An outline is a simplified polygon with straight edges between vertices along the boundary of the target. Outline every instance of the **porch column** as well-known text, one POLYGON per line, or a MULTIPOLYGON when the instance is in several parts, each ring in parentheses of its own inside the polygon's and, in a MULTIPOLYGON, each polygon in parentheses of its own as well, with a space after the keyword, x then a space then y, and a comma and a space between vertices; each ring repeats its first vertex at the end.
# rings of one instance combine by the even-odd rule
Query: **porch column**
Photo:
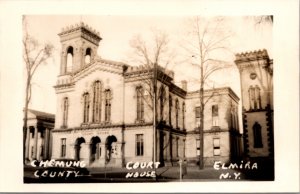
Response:
POLYGON ((47 128, 45 128, 44 139, 44 151, 43 155, 44 159, 50 159, 48 158, 49 156, 49 129, 47 128))
POLYGON ((80 153, 81 151, 80 156, 81 154, 80 161, 82 158, 83 162, 84 160, 87 165, 91 164, 90 163, 90 158, 89 160, 90 156, 90 142, 85 142, 87 143, 82 143, 81 145, 81 149, 80 153))
POLYGON ((37 125, 34 129, 34 159, 37 159, 38 153, 37 154, 38 140, 38 129, 37 125))
POLYGON ((116 155, 115 153, 116 161, 116 166, 121 167, 122 167, 123 163, 122 165, 122 160, 123 156, 122 149, 123 143, 121 142, 116 142, 116 155))

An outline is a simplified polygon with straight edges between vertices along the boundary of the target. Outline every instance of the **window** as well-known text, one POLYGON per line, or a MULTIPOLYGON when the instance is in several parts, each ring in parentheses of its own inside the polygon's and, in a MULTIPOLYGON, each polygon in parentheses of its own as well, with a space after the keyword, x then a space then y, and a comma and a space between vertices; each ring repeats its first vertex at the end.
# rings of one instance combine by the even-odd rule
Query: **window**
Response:
POLYGON ((61 157, 65 157, 66 155, 66 138, 62 138, 61 141, 61 157))
POLYGON ((85 93, 83 94, 84 104, 84 115, 83 122, 86 123, 89 121, 89 93, 85 93))
POLYGON ((197 107, 195 107, 195 113, 196 127, 200 127, 200 109, 201 111, 200 106, 197 107))
POLYGON ((177 136, 176 141, 176 157, 179 157, 179 138, 177 136))
POLYGON ((195 110, 195 116, 196 118, 200 118, 200 107, 196 107, 195 110))
POLYGON ((213 141, 213 152, 214 156, 220 156, 220 138, 214 138, 213 141))
POLYGON ((85 58, 85 64, 89 64, 91 61, 91 49, 89 48, 86 49, 85 58))
POLYGON ((105 122, 110 122, 111 118, 111 91, 112 90, 108 89, 106 90, 105 91, 105 122))
POLYGON ((169 124, 172 125, 172 104, 173 106, 172 101, 172 97, 170 94, 169 99, 169 124))
POLYGON ((236 130, 240 129, 239 128, 239 124, 238 113, 238 107, 234 105, 231 107, 231 127, 236 130))
POLYGON ((182 124, 184 130, 185 127, 185 104, 183 101, 182 108, 182 121, 183 123, 182 124))
POLYGON ((69 104, 68 99, 66 96, 63 100, 63 126, 66 127, 67 126, 68 114, 68 108, 69 104))
POLYGON ((95 83, 94 81, 93 88, 93 116, 92 121, 95 122, 100 122, 101 120, 101 89, 102 91, 101 83, 100 81, 96 81, 95 83))
POLYGON ((250 87, 248 91, 249 93, 250 109, 255 109, 253 110, 260 109, 261 109, 261 103, 260 88, 256 85, 255 87, 251 86, 250 87))
POLYGON ((200 141, 198 138, 196 141, 196 153, 198 157, 200 154, 200 141))
POLYGON ((162 86, 160 90, 160 96, 159 94, 160 102, 160 116, 161 120, 165 119, 163 118, 164 114, 164 107, 165 93, 164 87, 162 86))
POLYGON ((138 86, 136 90, 137 94, 137 120, 140 121, 144 119, 144 101, 143 97, 144 99, 143 93, 144 95, 143 91, 144 92, 143 88, 140 85, 139 88, 138 86))
POLYGON ((34 138, 35 132, 35 128, 31 126, 30 127, 31 138, 34 138))
POLYGON ((261 109, 262 108, 261 105, 261 98, 260 93, 260 89, 256 84, 255 88, 255 92, 256 96, 255 97, 257 105, 257 109, 261 109))
POLYGON ((73 61, 73 47, 69 46, 71 47, 68 47, 67 52, 67 57, 66 66, 65 73, 71 72, 72 71, 73 61))
POLYGON ((219 125, 218 120, 218 105, 212 105, 212 126, 218 126, 219 125))
POLYGON ((254 144, 254 148, 262 148, 263 146, 262 141, 261 126, 258 122, 255 122, 254 126, 253 124, 253 132, 254 144))
POLYGON ((144 151, 143 147, 144 149, 143 134, 136 134, 136 155, 138 156, 142 156, 144 155, 144 151))
POLYGON ((176 110, 176 128, 179 128, 179 119, 178 121, 179 117, 179 102, 177 98, 176 100, 175 108, 176 110))

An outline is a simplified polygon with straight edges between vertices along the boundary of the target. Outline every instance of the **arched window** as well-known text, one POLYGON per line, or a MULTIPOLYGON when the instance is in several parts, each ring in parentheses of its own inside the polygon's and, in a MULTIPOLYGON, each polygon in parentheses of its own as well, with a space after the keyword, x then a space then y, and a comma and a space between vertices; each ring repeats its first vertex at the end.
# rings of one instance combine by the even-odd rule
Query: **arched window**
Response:
POLYGON ((68 97, 65 97, 63 100, 63 126, 66 127, 67 126, 68 114, 68 105, 69 107, 68 97))
POLYGON ((93 116, 92 121, 95 122, 100 122, 101 120, 101 89, 102 91, 101 83, 100 81, 96 81, 95 83, 94 81, 93 88, 93 116))
POLYGON ((172 97, 170 93, 169 98, 169 124, 172 125, 172 108, 173 104, 172 101, 172 97))
POLYGON ((260 89, 256 84, 255 89, 255 96, 256 94, 255 98, 257 102, 257 109, 261 109, 262 108, 261 103, 260 89))
POLYGON ((183 123, 182 124, 184 130, 185 128, 185 104, 183 101, 182 108, 182 121, 183 123))
POLYGON ((67 59, 66 68, 65 72, 70 73, 68 72, 72 72, 73 60, 73 56, 74 56, 73 52, 73 48, 71 45, 67 50, 67 59))
POLYGON ((261 109, 261 103, 260 88, 256 85, 255 87, 251 86, 250 87, 248 91, 249 93, 250 109, 255 109, 253 110, 260 109, 261 109))
POLYGON ((179 102, 177 98, 176 100, 175 107, 176 111, 175 109, 176 113, 176 128, 179 128, 179 102))
POLYGON ((253 87, 251 85, 248 91, 249 93, 249 99, 250 109, 254 109, 255 105, 254 106, 255 102, 255 91, 253 87))
POLYGON ((255 122, 253 126, 253 132, 254 144, 254 148, 262 148, 263 146, 262 141, 261 126, 258 122, 255 122))
POLYGON ((111 91, 112 90, 108 89, 106 90, 105 91, 105 122, 110 122, 111 118, 111 91))
POLYGON ((84 104, 84 115, 83 122, 86 123, 89 121, 89 93, 85 93, 83 94, 84 104))
POLYGON ((85 58, 85 64, 89 64, 91 61, 91 49, 89 48, 86 49, 85 58))
POLYGON ((144 119, 144 95, 143 97, 144 92, 143 88, 140 86, 136 88, 137 102, 137 120, 139 121, 144 119))
POLYGON ((165 94, 165 90, 163 86, 162 86, 160 90, 160 94, 159 99, 160 97, 160 117, 162 121, 164 118, 163 119, 164 115, 164 106, 165 94))

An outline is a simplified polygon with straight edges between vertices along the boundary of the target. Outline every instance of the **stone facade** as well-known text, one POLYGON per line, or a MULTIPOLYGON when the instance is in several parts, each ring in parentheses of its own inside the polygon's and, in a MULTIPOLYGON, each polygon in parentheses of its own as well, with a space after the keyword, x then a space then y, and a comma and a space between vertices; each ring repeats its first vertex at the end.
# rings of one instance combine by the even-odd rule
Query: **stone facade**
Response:
MULTIPOLYGON (((135 67, 122 63, 103 59, 95 54, 101 39, 100 35, 85 24, 81 24, 66 28, 59 34, 62 46, 61 59, 61 72, 58 78, 55 88, 57 96, 57 106, 55 128, 53 132, 53 145, 52 158, 72 158, 83 160, 90 166, 101 166, 121 167, 130 161, 153 161, 154 143, 156 141, 156 158, 164 165, 176 165, 179 159, 187 159, 192 165, 197 163, 197 147, 196 143, 198 138, 196 110, 199 92, 188 92, 185 80, 182 87, 175 85, 173 72, 158 66, 157 71, 157 96, 156 117, 157 125, 156 136, 154 140, 153 119, 153 77, 155 69, 144 66, 135 67)), ((237 107, 239 99, 230 88, 220 88, 204 92, 208 101, 205 110, 205 151, 204 156, 207 160, 206 164, 210 166, 215 159, 227 162, 241 154, 241 140, 238 125, 237 107), (211 111, 214 104, 214 115, 211 111)))
POLYGON ((273 122, 273 60, 270 59, 266 50, 260 50, 246 53, 237 54, 235 63, 239 69, 240 73, 242 97, 243 113, 244 140, 245 154, 249 157, 255 158, 262 157, 268 157, 273 158, 274 154, 273 122))
POLYGON ((47 113, 29 109, 28 112, 28 117, 27 124, 28 128, 26 136, 25 145, 25 158, 26 162, 28 162, 34 160, 44 160, 49 159, 51 158, 52 146, 52 130, 54 127, 54 120, 55 116, 56 115, 47 113))
MULTIPOLYGON (((239 159, 242 155, 242 140, 239 128, 238 103, 239 99, 233 91, 229 87, 219 88, 211 90, 205 90, 204 95, 204 100, 206 103, 204 110, 204 155, 205 165, 213 165, 213 161, 221 161, 225 163, 239 159)), ((199 130, 198 128, 200 120, 196 109, 200 106, 199 91, 188 92, 186 99, 187 109, 187 118, 186 122, 187 130, 187 137, 186 146, 188 150, 186 150, 187 159, 194 162, 199 161, 198 156, 199 158, 200 149, 196 147, 199 142, 199 130)))

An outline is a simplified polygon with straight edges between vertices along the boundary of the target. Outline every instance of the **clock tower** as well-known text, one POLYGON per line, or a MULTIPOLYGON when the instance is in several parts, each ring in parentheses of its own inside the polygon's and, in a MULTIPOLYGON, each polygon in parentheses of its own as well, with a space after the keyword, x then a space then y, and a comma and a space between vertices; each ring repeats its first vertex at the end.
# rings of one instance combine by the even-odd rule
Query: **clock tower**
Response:
POLYGON ((243 117, 244 139, 244 147, 246 155, 251 158, 267 158, 274 159, 274 147, 273 124, 273 60, 270 59, 266 50, 255 51, 237 54, 235 62, 240 72, 243 117))

